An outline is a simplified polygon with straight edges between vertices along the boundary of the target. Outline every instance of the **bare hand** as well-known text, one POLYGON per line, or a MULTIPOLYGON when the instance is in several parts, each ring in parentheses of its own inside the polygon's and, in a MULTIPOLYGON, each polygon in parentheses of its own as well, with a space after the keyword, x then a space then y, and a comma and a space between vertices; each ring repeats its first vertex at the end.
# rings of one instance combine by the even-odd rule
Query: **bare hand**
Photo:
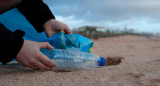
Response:
POLYGON ((24 43, 21 49, 17 55, 15 59, 23 66, 32 68, 33 69, 37 69, 48 70, 52 70, 54 66, 55 68, 56 64, 54 63, 47 57, 42 53, 41 54, 40 49, 45 48, 49 49, 53 49, 53 47, 47 42, 37 42, 26 40, 24 40, 24 43))
POLYGON ((66 34, 70 34, 71 36, 72 32, 71 29, 65 24, 54 19, 51 19, 47 21, 43 26, 45 30, 45 32, 48 38, 49 37, 50 37, 54 35, 58 32, 63 30, 66 34))

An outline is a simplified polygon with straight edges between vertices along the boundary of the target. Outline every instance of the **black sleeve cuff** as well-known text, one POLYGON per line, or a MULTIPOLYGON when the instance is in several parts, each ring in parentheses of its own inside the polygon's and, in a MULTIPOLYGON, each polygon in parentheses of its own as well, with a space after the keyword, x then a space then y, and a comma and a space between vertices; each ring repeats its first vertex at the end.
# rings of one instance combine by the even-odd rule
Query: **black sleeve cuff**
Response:
POLYGON ((1 49, 0 47, 0 60, 3 64, 7 64, 9 62, 14 58, 15 58, 18 53, 20 50, 24 42, 24 39, 23 41, 22 36, 24 35, 24 31, 23 33, 19 31, 15 31, 15 33, 10 31, 11 30, 6 29, 0 22, 0 41, 1 39, 0 45, 1 49))
POLYGON ((52 13, 47 5, 41 0, 22 0, 22 1, 17 7, 18 9, 26 18, 34 27, 39 33, 43 31, 44 31, 43 26, 43 25, 47 20, 51 19, 55 19, 54 15, 52 13))

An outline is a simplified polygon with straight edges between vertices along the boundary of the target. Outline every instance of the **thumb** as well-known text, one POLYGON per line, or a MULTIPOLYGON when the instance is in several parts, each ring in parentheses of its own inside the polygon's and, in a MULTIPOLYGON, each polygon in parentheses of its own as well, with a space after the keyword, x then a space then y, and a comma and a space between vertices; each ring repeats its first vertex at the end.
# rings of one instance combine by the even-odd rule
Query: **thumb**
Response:
POLYGON ((46 27, 45 32, 48 38, 53 36, 55 33, 56 35, 56 31, 52 30, 52 28, 47 28, 46 27))
POLYGON ((40 49, 45 49, 43 48, 49 49, 53 49, 55 47, 51 46, 48 42, 44 42, 40 43, 40 49))

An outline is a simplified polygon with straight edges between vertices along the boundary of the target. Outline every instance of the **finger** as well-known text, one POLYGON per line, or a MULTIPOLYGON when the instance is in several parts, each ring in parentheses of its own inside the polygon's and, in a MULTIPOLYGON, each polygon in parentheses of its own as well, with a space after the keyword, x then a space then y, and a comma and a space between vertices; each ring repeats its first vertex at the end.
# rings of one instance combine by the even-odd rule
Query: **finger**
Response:
POLYGON ((46 34, 48 38, 52 36, 52 33, 49 31, 45 31, 46 34))
POLYGON ((38 67, 34 65, 36 61, 37 60, 31 59, 33 60, 29 59, 31 60, 26 64, 27 66, 28 67, 29 67, 35 70, 39 68, 38 67))
POLYGON ((45 49, 43 48, 52 49, 55 47, 51 46, 48 42, 41 42, 40 45, 40 49, 45 49))
POLYGON ((51 29, 47 29, 49 30, 45 30, 45 32, 48 38, 53 36, 53 35, 57 33, 51 29))
POLYGON ((38 68, 44 70, 52 70, 53 68, 54 67, 49 67, 45 65, 39 61, 37 61, 33 64, 38 68))
POLYGON ((66 24, 65 26, 65 30, 64 28, 65 33, 70 34, 71 36, 72 32, 71 30, 66 24))
POLYGON ((41 62, 45 65, 51 67, 56 67, 58 65, 53 62, 46 56, 42 53, 41 54, 41 58, 39 58, 40 62, 41 62))
POLYGON ((37 70, 39 68, 37 67, 36 66, 31 64, 32 65, 27 66, 35 70, 37 70))

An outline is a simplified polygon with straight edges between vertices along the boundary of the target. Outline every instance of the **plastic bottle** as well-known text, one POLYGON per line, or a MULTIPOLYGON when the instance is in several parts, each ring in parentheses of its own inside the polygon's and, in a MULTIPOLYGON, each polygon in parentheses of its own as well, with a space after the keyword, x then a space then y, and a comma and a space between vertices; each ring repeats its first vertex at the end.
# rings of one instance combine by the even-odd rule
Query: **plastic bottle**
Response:
POLYGON ((47 56, 54 62, 56 63, 58 68, 68 68, 83 69, 89 69, 96 68, 102 66, 106 65, 105 64, 105 59, 96 55, 97 54, 84 52, 76 51, 69 50, 59 49, 51 49, 53 50, 48 50, 47 52, 47 56))

